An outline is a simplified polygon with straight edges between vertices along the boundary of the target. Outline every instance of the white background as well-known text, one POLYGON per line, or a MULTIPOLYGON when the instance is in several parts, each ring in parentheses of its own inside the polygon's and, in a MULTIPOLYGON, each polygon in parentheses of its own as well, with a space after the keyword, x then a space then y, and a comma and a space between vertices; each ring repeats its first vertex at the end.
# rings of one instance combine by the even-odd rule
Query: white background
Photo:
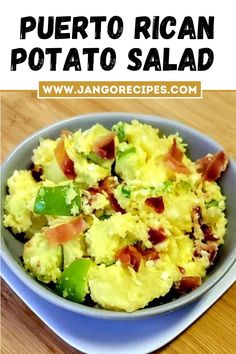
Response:
POLYGON ((160 1, 117 1, 92 1, 88 0, 82 1, 69 0, 45 1, 20 0, 22 1, 6 1, 1 12, 1 44, 0 89, 38 89, 38 81, 50 80, 65 81, 98 80, 148 81, 175 80, 193 80, 202 81, 202 89, 236 89, 236 80, 235 9, 235 1, 209 1, 205 0, 191 1, 164 0, 160 1), (24 41, 20 39, 20 18, 27 16, 75 16, 103 16, 109 17, 116 15, 121 16, 124 22, 124 29, 123 34, 119 39, 113 40, 109 38, 106 31, 107 27, 103 23, 101 40, 94 40, 94 24, 88 24, 88 37, 84 40, 80 38, 76 39, 57 40, 53 39, 42 40, 37 37, 37 31, 30 32, 24 41), (184 16, 192 16, 194 20, 199 16, 215 16, 215 37, 212 41, 208 39, 198 40, 178 40, 174 38, 169 40, 157 39, 146 39, 134 40, 134 25, 136 16, 158 16, 162 18, 166 16, 175 16, 177 20, 177 32, 184 16), (182 72, 172 71, 168 72, 156 71, 152 69, 148 72, 127 70, 128 61, 128 51, 134 47, 140 47, 145 55, 151 47, 159 48, 160 56, 164 47, 171 47, 171 62, 178 62, 185 47, 192 47, 195 53, 199 48, 208 47, 214 51, 214 61, 212 66, 209 70, 201 72, 192 72, 188 69, 182 72), (17 71, 10 71, 11 48, 23 47, 28 51, 35 47, 47 48, 54 47, 63 47, 63 53, 58 56, 58 68, 56 72, 50 72, 47 58, 42 69, 38 71, 32 71, 28 66, 27 61, 19 65, 17 71), (102 70, 99 63, 100 57, 96 56, 94 72, 86 71, 86 62, 87 56, 82 56, 82 47, 98 47, 102 49, 109 46, 115 49, 117 54, 117 62, 113 70, 107 72, 102 70), (68 72, 63 72, 62 67, 70 47, 76 47, 80 52, 82 71, 76 71, 72 69, 68 72))

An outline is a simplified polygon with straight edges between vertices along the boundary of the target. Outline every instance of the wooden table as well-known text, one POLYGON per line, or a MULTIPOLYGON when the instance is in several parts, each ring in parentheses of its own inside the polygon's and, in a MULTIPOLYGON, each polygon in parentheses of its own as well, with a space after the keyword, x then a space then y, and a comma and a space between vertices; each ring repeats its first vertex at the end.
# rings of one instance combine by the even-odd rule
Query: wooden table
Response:
MULTIPOLYGON (((224 146, 227 153, 236 158, 236 92, 204 92, 203 99, 182 99, 134 100, 130 99, 86 100, 73 99, 69 100, 38 100, 34 91, 25 92, 2 92, 2 136, 3 140, 2 153, 3 159, 21 140, 37 130, 61 119, 84 113, 104 111, 106 112, 117 111, 152 114, 177 119, 207 134, 224 146)), ((225 353, 230 354, 236 353, 236 285, 234 285, 201 318, 176 339, 160 350, 159 353, 168 354, 188 353, 205 354, 225 353)), ((9 288, 3 281, 2 286, 2 354, 64 353, 69 354, 80 353, 63 342, 37 318, 9 288)))

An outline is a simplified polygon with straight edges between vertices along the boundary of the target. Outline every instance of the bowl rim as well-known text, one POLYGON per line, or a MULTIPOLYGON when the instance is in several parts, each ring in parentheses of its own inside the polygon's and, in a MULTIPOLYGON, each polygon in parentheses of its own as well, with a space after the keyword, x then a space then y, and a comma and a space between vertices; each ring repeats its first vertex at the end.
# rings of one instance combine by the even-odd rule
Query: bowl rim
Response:
MULTIPOLYGON (((21 281, 38 295, 55 305, 76 313, 96 318, 115 320, 124 320, 145 318, 163 314, 169 312, 179 309, 195 301, 212 288, 230 269, 236 260, 236 254, 224 264, 223 270, 212 276, 209 283, 204 282, 200 287, 186 295, 170 302, 164 304, 149 308, 140 309, 130 313, 110 310, 92 308, 86 305, 76 303, 61 297, 52 291, 46 288, 29 274, 24 269, 14 258, 9 251, 3 240, 3 234, 1 240, 1 256, 8 266, 21 281)), ((7 170, 8 163, 13 159, 16 153, 27 143, 38 138, 42 135, 53 132, 56 128, 58 130, 66 124, 71 124, 71 122, 82 121, 88 118, 95 118, 95 123, 102 122, 100 123, 108 122, 112 118, 117 118, 117 121, 124 119, 127 121, 136 120, 149 124, 155 123, 157 128, 158 121, 165 125, 172 127, 177 133, 179 129, 194 135, 197 139, 206 140, 217 149, 224 149, 216 141, 207 135, 185 124, 172 119, 163 118, 156 115, 134 113, 114 112, 99 112, 97 113, 90 113, 76 116, 59 121, 37 131, 25 139, 15 147, 2 164, 1 169, 1 180, 3 171, 7 170)), ((230 157, 230 164, 236 176, 236 162, 230 157)), ((180 130, 180 135, 182 135, 180 130)))

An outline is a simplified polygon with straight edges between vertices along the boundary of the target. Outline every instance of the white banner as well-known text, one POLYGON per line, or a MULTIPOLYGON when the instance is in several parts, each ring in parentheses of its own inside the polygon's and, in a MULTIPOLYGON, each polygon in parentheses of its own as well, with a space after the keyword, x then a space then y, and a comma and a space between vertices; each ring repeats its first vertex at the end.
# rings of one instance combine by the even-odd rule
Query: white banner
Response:
POLYGON ((235 1, 175 1, 84 1, 44 1, 36 2, 28 1, 5 2, 1 18, 1 43, 0 90, 38 89, 39 81, 200 81, 203 90, 215 89, 236 90, 235 7, 235 1))

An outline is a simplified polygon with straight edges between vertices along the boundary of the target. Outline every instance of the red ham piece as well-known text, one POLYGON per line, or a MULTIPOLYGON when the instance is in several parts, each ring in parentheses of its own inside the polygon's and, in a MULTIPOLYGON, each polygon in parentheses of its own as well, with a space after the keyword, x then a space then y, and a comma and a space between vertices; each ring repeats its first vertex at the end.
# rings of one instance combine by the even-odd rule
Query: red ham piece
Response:
POLYGON ((57 245, 62 244, 73 239, 75 236, 80 234, 85 230, 87 226, 85 220, 81 217, 78 218, 74 220, 73 220, 68 223, 62 224, 52 228, 50 228, 44 231, 50 244, 57 245))
MULTIPOLYGON (((205 242, 212 241, 217 241, 218 239, 218 237, 214 234, 212 229, 211 227, 207 225, 202 223, 202 212, 200 207, 199 206, 195 206, 192 210, 192 218, 195 229, 197 225, 198 226, 199 226, 202 232, 203 236, 203 238, 202 238, 205 242)), ((195 238, 194 235, 194 231, 193 231, 192 235, 194 239, 195 238)), ((196 256, 197 254, 198 250, 197 252, 196 250, 196 256)))
POLYGON ((110 203, 113 210, 117 212, 120 212, 122 214, 126 213, 126 212, 119 204, 113 193, 111 194, 109 194, 108 197, 110 203))
POLYGON ((108 194, 113 193, 113 188, 117 186, 117 184, 113 177, 106 177, 106 178, 102 180, 99 183, 99 187, 98 187, 102 192, 102 190, 106 192, 108 194))
POLYGON ((114 159, 115 155, 115 140, 114 140, 116 133, 114 132, 110 132, 105 136, 98 140, 93 146, 92 150, 100 157, 104 159, 108 159, 109 160, 114 159))
POLYGON ((203 180, 211 182, 216 180, 220 177, 221 173, 225 171, 227 167, 228 163, 228 158, 224 152, 220 151, 212 155, 208 155, 196 161, 197 171, 202 174, 202 176, 203 180))
POLYGON ((219 238, 217 236, 213 234, 212 228, 205 224, 202 224, 201 227, 201 229, 204 235, 204 240, 207 241, 215 241, 219 238))
POLYGON ((101 193, 101 190, 97 187, 91 187, 86 190, 90 193, 90 197, 88 197, 88 202, 90 206, 92 203, 93 198, 92 197, 96 196, 97 193, 101 193))
POLYGON ((155 260, 159 259, 159 253, 154 249, 156 248, 145 249, 141 248, 141 246, 137 244, 138 245, 130 246, 126 246, 119 250, 116 255, 116 259, 120 260, 120 261, 123 265, 132 267, 137 273, 139 268, 140 266, 142 258, 146 261, 151 260, 155 260))
POLYGON ((197 247, 194 251, 193 256, 196 257, 201 257, 201 253, 199 252, 202 251, 198 248, 197 247))
POLYGON ((170 149, 165 158, 165 162, 168 168, 177 173, 182 173, 187 175, 191 174, 191 171, 184 165, 182 161, 184 153, 180 150, 177 144, 176 138, 174 138, 173 141, 172 145, 170 149))
POLYGON ((137 273, 142 259, 142 254, 138 251, 136 247, 132 246, 125 246, 125 247, 118 251, 116 257, 116 259, 120 260, 120 261, 123 265, 132 267, 137 273))
POLYGON ((143 249, 140 244, 136 244, 135 246, 137 250, 141 253, 142 257, 145 261, 150 260, 155 260, 159 259, 159 254, 154 247, 147 249, 143 249))
POLYGON ((163 213, 165 208, 164 205, 163 197, 161 196, 157 197, 153 197, 147 198, 146 197, 145 204, 148 206, 152 208, 158 213, 160 214, 163 213))
POLYGON ((55 147, 54 154, 56 159, 62 171, 67 178, 72 180, 76 178, 76 174, 74 168, 74 163, 69 157, 65 149, 64 141, 62 138, 57 144, 56 149, 55 147))
POLYGON ((209 259, 210 263, 213 263, 215 258, 217 254, 218 248, 218 244, 215 242, 210 242, 206 244, 201 244, 201 250, 208 252, 209 256, 209 259))
POLYGON ((77 233, 77 234, 81 233, 86 230, 87 226, 86 222, 85 221, 82 217, 78 217, 80 218, 76 218, 76 219, 71 221, 70 224, 72 224, 77 233))
POLYGON ((92 195, 96 195, 96 194, 101 192, 101 190, 97 187, 90 187, 89 189, 88 187, 88 192, 92 195))
POLYGON ((192 211, 196 216, 196 217, 200 222, 202 215, 202 211, 200 206, 196 206, 194 207, 193 207, 192 211))
POLYGON ((149 229, 148 233, 150 242, 155 246, 157 244, 162 242, 166 240, 167 237, 166 237, 164 228, 162 227, 161 227, 157 229, 151 228, 149 229))
POLYGON ((205 251, 208 252, 208 257, 211 264, 213 263, 215 258, 217 254, 218 248, 218 244, 215 242, 209 242, 205 244, 203 243, 202 243, 196 248, 193 255, 195 256, 193 257, 201 257, 201 251, 205 251))
POLYGON ((105 179, 99 182, 99 187, 101 191, 103 191, 102 190, 106 192, 108 196, 108 199, 113 210, 117 212, 119 212, 123 214, 127 212, 119 205, 119 204, 113 193, 113 189, 116 185, 116 184, 115 180, 111 177, 106 177, 105 179))
POLYGON ((159 253, 154 249, 156 248, 149 248, 151 249, 146 249, 141 251, 142 256, 145 261, 152 260, 156 260, 160 258, 159 253))
POLYGON ((181 293, 186 293, 190 292, 198 287, 202 284, 202 281, 200 276, 184 276, 186 277, 182 277, 182 279, 178 282, 176 284, 176 290, 181 293))

